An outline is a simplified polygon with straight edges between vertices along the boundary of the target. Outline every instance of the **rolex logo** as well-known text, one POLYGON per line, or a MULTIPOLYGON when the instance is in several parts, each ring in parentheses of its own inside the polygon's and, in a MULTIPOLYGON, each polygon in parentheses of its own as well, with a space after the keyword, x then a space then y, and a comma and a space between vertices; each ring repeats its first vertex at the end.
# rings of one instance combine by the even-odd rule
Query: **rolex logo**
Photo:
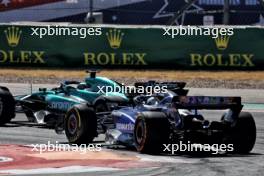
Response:
POLYGON ((121 30, 114 29, 112 30, 113 29, 109 30, 110 31, 106 33, 106 35, 107 37, 111 48, 116 49, 118 49, 121 45, 123 39, 124 33, 121 32, 121 30))
POLYGON ((18 27, 11 26, 13 27, 8 27, 4 32, 6 36, 6 38, 8 42, 9 46, 14 47, 16 47, 19 43, 22 32, 18 27))
POLYGON ((219 50, 224 50, 228 47, 230 36, 226 35, 220 35, 219 37, 215 39, 215 41, 216 45, 219 50))

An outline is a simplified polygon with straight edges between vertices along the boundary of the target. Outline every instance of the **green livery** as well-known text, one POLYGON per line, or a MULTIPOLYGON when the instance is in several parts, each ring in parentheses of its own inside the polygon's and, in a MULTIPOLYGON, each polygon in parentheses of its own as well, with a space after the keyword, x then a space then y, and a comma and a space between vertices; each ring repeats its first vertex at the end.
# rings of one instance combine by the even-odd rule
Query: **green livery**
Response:
MULTIPOLYGON (((85 78, 84 82, 72 81, 65 81, 58 87, 48 90, 45 88, 40 88, 38 92, 33 93, 29 95, 17 96, 13 97, 10 93, 9 100, 16 103, 16 112, 21 112, 25 113, 29 121, 38 123, 39 124, 46 124, 57 127, 63 125, 64 121, 64 117, 68 110, 74 106, 81 104, 81 105, 85 105, 88 107, 92 107, 98 112, 103 112, 108 111, 116 104, 120 105, 129 103, 129 98, 122 92, 110 92, 106 93, 99 90, 105 87, 115 88, 123 86, 121 84, 107 78, 103 77, 97 77, 95 71, 90 71, 91 75, 85 78)), ((1 123, 3 124, 11 120, 11 119, 16 115, 11 115, 1 123)), ((2 104, 9 103, 2 100, 2 104)))

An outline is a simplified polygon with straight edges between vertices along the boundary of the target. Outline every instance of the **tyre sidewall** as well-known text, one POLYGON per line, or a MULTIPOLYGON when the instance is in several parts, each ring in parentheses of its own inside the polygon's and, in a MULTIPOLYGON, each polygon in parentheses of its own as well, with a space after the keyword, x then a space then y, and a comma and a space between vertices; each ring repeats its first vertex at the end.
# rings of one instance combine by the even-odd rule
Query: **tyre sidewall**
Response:
POLYGON ((169 127, 168 120, 165 115, 162 118, 162 113, 150 112, 145 113, 139 114, 136 120, 135 126, 134 133, 135 146, 138 152, 144 153, 155 154, 162 152, 162 146, 168 142, 169 134, 169 127), (142 142, 138 142, 136 137, 138 125, 142 123, 144 131, 143 132, 143 137, 141 141, 142 142), (161 115, 160 117, 158 116, 161 115))
POLYGON ((234 150, 232 153, 236 153, 245 154, 249 153, 253 148, 255 144, 256 138, 256 127, 255 122, 251 114, 246 112, 242 112, 237 120, 233 125, 230 132, 231 138, 230 143, 233 144, 234 150))
POLYGON ((138 152, 139 150, 139 152, 143 151, 145 146, 147 135, 147 128, 145 118, 141 115, 140 114, 137 118, 135 125, 135 133, 134 131, 135 137, 135 145, 138 152), (143 129, 142 134, 142 138, 140 142, 137 139, 137 135, 138 133, 137 129, 138 131, 140 127, 138 126, 141 126, 141 124, 143 129))
POLYGON ((84 123, 82 123, 82 121, 79 110, 75 107, 71 109, 66 115, 65 128, 65 132, 70 143, 74 143, 79 140, 79 137, 82 136, 82 135, 84 131, 84 123), (72 116, 74 116, 76 121, 76 125, 77 125, 75 132, 73 133, 74 134, 70 133, 69 121, 72 116))
POLYGON ((2 109, 0 113, 0 125, 4 125, 6 123, 10 122, 13 117, 14 119, 15 115, 15 101, 12 95, 9 91, 2 88, 0 88, 0 97, 1 105, 2 109))
POLYGON ((85 105, 77 105, 70 109, 66 115, 65 124, 65 132, 69 142, 70 143, 78 144, 79 145, 84 144, 88 144, 92 142, 94 138, 97 134, 97 120, 96 115, 93 109, 88 107, 85 105), (77 122, 77 130, 72 134, 70 133, 69 128, 69 118, 74 115, 77 122))

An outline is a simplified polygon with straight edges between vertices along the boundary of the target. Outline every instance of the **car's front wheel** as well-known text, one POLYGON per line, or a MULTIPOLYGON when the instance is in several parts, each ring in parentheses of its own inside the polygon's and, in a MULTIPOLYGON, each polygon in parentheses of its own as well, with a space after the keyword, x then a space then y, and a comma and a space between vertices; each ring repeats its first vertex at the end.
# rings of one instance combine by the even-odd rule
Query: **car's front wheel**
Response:
POLYGON ((97 134, 97 122, 96 115, 93 109, 94 108, 90 108, 85 105, 77 105, 73 107, 66 113, 65 124, 65 132, 69 143, 72 143, 80 145, 81 144, 88 144, 92 142, 94 138, 97 134))

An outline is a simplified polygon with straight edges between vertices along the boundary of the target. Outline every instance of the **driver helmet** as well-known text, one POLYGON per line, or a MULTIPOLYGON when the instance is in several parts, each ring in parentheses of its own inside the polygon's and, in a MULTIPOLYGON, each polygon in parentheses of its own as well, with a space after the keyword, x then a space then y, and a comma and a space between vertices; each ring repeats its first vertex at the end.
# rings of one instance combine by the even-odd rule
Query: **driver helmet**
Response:
POLYGON ((149 97, 151 98, 148 98, 146 104, 149 105, 158 105, 159 102, 157 98, 153 97, 149 97))

